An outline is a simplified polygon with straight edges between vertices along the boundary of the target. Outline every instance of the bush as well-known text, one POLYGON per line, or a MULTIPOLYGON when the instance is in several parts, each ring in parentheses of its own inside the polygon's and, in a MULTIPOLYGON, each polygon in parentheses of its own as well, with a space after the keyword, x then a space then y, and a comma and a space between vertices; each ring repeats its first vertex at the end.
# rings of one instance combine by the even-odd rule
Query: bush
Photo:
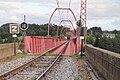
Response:
POLYGON ((86 39, 87 44, 92 44, 93 45, 95 41, 94 40, 92 36, 87 36, 86 39))
POLYGON ((117 37, 113 38, 101 37, 103 38, 100 38, 98 42, 98 46, 96 47, 99 47, 113 52, 120 53, 120 38, 117 37))
MULTIPOLYGON (((14 42, 14 38, 13 37, 9 37, 5 39, 4 43, 13 43, 14 42)), ((17 38, 15 38, 16 42, 19 42, 19 39, 17 38)))
POLYGON ((2 38, 0 36, 0 44, 4 43, 3 42, 2 38))

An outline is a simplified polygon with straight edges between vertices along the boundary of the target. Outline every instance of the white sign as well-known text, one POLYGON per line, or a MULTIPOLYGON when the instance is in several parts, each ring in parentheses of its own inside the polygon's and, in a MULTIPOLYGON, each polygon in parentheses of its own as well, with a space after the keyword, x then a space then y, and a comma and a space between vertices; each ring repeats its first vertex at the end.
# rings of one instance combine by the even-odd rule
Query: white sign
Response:
POLYGON ((15 34, 13 34, 13 37, 17 37, 17 35, 15 34))
POLYGON ((19 34, 19 24, 10 24, 10 33, 13 34, 19 34))
POLYGON ((84 39, 84 36, 80 36, 80 39, 84 39))

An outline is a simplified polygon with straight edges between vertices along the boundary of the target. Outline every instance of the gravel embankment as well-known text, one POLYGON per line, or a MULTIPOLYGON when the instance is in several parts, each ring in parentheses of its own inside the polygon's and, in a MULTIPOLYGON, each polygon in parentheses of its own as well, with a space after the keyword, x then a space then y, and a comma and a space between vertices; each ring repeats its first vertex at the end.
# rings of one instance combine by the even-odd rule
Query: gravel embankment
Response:
MULTIPOLYGON (((92 71, 88 70, 88 66, 85 63, 83 59, 79 59, 75 57, 63 56, 63 59, 62 59, 54 66, 53 67, 42 79, 43 80, 97 80, 95 79, 91 76, 91 72, 92 71)), ((17 60, 6 63, 7 64, 0 65, 0 74, 1 74, 16 67, 18 67, 18 66, 23 64, 36 57, 34 56, 27 56, 29 57, 21 58, 17 59, 17 60)), ((27 80, 31 80, 33 76, 33 72, 31 75, 31 73, 32 71, 35 72, 39 72, 41 70, 35 69, 37 70, 33 69, 35 70, 28 70, 31 71, 26 73, 27 74, 29 74, 27 80)), ((11 80, 18 80, 18 76, 20 78, 22 78, 22 80, 26 80, 27 79, 23 79, 23 75, 22 73, 17 76, 16 74, 16 77, 11 78, 11 80)), ((42 68, 41 66, 40 69, 42 68)), ((34 73, 35 74, 37 73, 34 73)))
POLYGON ((70 57, 64 56, 60 63, 54 66, 45 76, 42 80, 95 80, 93 79, 92 78, 89 71, 88 71, 87 67, 84 62, 84 61, 80 59, 76 59, 72 57, 70 57))
POLYGON ((0 65, 0 74, 4 73, 5 72, 10 71, 10 70, 19 66, 23 64, 36 57, 37 56, 27 56, 29 57, 21 58, 20 58, 16 60, 8 62, 2 65, 0 65))

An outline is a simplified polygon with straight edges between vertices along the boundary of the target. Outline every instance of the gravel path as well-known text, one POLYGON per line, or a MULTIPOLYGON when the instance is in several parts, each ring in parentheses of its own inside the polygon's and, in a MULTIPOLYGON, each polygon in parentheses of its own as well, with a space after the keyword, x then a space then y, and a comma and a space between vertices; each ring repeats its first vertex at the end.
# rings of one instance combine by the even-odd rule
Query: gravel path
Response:
POLYGON ((29 57, 21 58, 20 58, 16 60, 8 62, 2 65, 0 65, 0 74, 5 73, 3 72, 10 71, 12 69, 17 67, 25 63, 34 58, 36 57, 34 56, 27 56, 29 57))
POLYGON ((80 59, 76 59, 72 57, 70 57, 64 56, 59 65, 58 64, 53 67, 45 76, 42 80, 95 80, 93 79, 92 78, 89 71, 88 72, 87 66, 86 66, 84 61, 80 59))

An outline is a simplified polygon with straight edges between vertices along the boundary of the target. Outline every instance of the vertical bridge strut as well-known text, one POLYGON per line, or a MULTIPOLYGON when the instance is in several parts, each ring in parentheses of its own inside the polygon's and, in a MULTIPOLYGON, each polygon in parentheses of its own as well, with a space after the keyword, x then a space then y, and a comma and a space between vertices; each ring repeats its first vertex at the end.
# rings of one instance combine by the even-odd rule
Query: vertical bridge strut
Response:
POLYGON ((86 25, 86 12, 87 0, 81 0, 81 4, 80 13, 80 20, 82 23, 82 27, 84 27, 84 44, 86 44, 86 40, 85 35, 87 35, 87 33, 86 28, 87 30, 86 25))

